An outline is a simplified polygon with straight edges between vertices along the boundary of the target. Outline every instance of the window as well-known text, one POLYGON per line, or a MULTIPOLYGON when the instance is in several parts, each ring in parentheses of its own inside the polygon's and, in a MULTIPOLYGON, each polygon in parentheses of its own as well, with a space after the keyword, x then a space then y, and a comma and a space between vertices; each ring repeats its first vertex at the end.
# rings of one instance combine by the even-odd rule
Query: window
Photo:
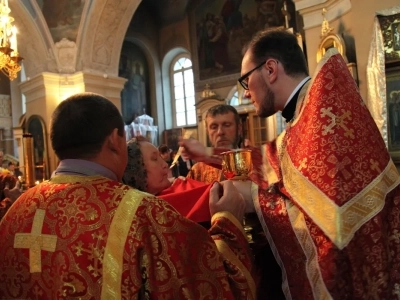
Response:
POLYGON ((174 110, 175 118, 174 122, 176 127, 191 125, 196 125, 195 94, 194 88, 193 77, 192 63, 190 59, 186 57, 181 57, 173 64, 172 73, 172 84, 173 88, 172 92, 173 96, 173 106, 174 110))
POLYGON ((240 86, 239 85, 240 90, 238 92, 238 85, 235 85, 231 90, 229 94, 227 103, 233 106, 246 105, 251 104, 251 100, 245 97, 244 94, 244 89, 240 86))

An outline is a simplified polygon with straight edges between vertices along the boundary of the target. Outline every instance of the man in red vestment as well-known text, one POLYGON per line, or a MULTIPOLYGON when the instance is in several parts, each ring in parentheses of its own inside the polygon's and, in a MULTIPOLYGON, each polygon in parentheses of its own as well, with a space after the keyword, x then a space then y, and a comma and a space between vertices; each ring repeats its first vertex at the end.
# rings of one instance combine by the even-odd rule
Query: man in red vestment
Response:
POLYGON ((399 175, 377 127, 359 93, 358 88, 343 59, 334 48, 329 50, 319 64, 313 79, 309 82, 304 55, 293 34, 276 29, 259 33, 250 43, 242 61, 242 77, 238 80, 246 90, 246 96, 252 100, 260 117, 267 117, 280 110, 288 122, 286 130, 273 143, 266 144, 262 161, 255 156, 253 180, 259 185, 254 188, 254 201, 256 210, 283 272, 283 289, 287 299, 396 299, 400 293, 400 202, 399 175))
MULTIPOLYGON (((254 202, 255 208, 276 258, 282 269, 283 289, 286 299, 338 299, 342 300, 385 299, 398 299, 400 292, 400 177, 376 125, 362 99, 344 60, 335 48, 329 49, 319 64, 312 80, 308 77, 305 58, 295 36, 282 29, 272 29, 260 33, 253 38, 246 51, 242 63, 242 76, 239 80, 246 92, 246 96, 252 100, 260 117, 267 117, 280 110, 288 122, 286 130, 274 141, 265 145, 260 152, 254 149, 252 153, 254 170, 250 177, 257 184, 246 182, 237 182, 236 186, 249 199, 254 202)), ((189 141, 182 142, 195 160, 201 156, 189 141)))
POLYGON ((116 107, 102 96, 88 93, 73 96, 62 102, 53 113, 50 135, 53 149, 61 162, 50 179, 26 191, 10 208, 0 223, 0 299, 7 299, 223 299, 255 299, 254 283, 250 274, 252 265, 246 238, 239 220, 243 218, 245 204, 242 197, 228 184, 223 184, 223 196, 219 196, 219 184, 210 189, 210 210, 212 217, 212 226, 209 233, 201 226, 181 216, 173 207, 163 200, 120 183, 127 161, 127 152, 123 120, 116 107))

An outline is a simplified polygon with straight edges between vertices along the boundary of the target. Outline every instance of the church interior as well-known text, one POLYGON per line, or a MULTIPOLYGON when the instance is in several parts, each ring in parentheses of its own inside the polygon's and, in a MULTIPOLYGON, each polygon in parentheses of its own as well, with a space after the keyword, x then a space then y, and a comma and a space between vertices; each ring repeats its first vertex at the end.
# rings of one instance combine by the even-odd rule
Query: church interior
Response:
POLYGON ((398 168, 400 161, 400 69, 400 8, 398 0, 368 0, 362 1, 340 0, 217 0, 9 0, 8 4, 13 22, 18 31, 15 46, 18 50, 20 70, 9 70, 3 66, 0 81, 1 114, 0 119, 0 149, 5 153, 4 158, 19 163, 23 173, 28 160, 34 165, 36 180, 48 179, 58 162, 50 145, 49 134, 50 118, 56 106, 67 97, 80 92, 93 92, 103 95, 112 101, 120 110, 125 122, 127 136, 145 135, 156 145, 166 143, 171 149, 177 150, 177 138, 189 130, 193 137, 208 144, 205 128, 205 114, 211 106, 221 103, 233 104, 240 114, 244 127, 244 136, 257 146, 273 139, 283 130, 285 125, 279 113, 266 119, 259 118, 251 102, 245 98, 237 82, 241 69, 242 48, 256 31, 272 27, 283 27, 295 33, 307 59, 311 77, 318 61, 327 49, 334 47, 343 55, 365 101, 398 168), (25 145, 25 138, 31 141, 32 149, 25 145), (30 150, 34 156, 27 156, 30 150))

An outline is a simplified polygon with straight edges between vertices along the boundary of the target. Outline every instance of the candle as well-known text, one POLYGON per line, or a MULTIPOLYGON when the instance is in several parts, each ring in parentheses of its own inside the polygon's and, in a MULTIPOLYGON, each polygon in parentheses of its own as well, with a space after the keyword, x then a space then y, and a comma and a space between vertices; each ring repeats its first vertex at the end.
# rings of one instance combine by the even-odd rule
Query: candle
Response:
POLYGON ((11 44, 10 46, 13 50, 15 54, 18 50, 17 49, 17 28, 14 26, 12 26, 12 34, 10 38, 10 44, 11 44))

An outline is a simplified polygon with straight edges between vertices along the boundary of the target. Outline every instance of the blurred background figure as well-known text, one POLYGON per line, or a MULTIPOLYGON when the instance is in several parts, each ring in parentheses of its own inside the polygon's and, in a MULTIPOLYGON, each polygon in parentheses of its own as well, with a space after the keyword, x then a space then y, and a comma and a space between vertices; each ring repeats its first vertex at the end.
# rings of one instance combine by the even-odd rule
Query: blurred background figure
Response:
MULTIPOLYGON (((175 157, 176 152, 172 151, 166 144, 163 144, 158 147, 158 148, 160 155, 168 165, 168 167, 170 167, 173 161, 174 155, 175 157)), ((180 176, 179 171, 179 160, 170 170, 169 168, 168 178, 176 178, 180 176)))
POLYGON ((2 172, 1 174, 0 172, 0 221, 14 202, 20 195, 21 193, 17 187, 16 189, 17 179, 13 175, 2 172))

